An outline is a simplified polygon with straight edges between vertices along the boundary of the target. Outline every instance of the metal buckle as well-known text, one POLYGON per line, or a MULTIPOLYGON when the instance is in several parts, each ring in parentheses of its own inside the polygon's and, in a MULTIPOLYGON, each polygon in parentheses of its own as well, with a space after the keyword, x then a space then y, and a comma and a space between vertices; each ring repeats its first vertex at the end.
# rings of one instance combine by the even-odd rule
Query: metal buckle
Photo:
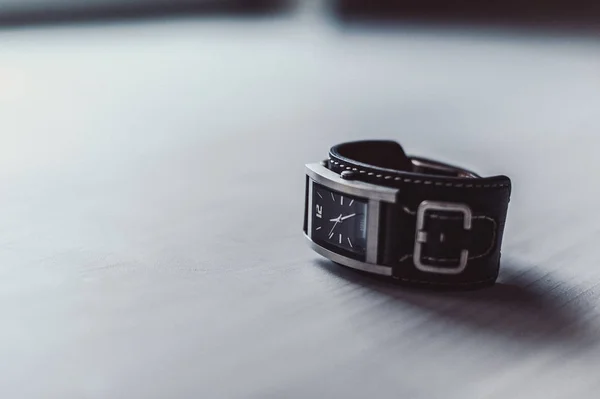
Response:
POLYGON ((468 249, 462 249, 458 264, 454 267, 441 267, 423 263, 421 259, 422 245, 428 241, 427 233, 424 229, 425 221, 425 216, 427 211, 435 211, 458 212, 464 214, 464 230, 471 230, 472 214, 471 208, 464 204, 434 201, 423 201, 419 206, 417 212, 417 218, 414 250, 413 255, 413 261, 416 268, 421 271, 430 273, 445 274, 460 274, 466 268, 468 257, 468 249))

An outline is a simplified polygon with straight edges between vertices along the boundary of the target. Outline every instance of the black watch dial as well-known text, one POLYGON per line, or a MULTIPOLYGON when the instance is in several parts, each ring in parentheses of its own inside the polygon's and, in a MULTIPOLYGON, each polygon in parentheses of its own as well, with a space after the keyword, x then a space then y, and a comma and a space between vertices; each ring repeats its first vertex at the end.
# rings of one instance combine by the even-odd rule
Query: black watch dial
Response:
POLYGON ((348 253, 360 256, 364 256, 366 250, 367 214, 367 202, 363 199, 340 193, 313 182, 312 199, 312 207, 310 211, 311 223, 311 234, 312 240, 326 247, 334 247, 339 248, 348 253))

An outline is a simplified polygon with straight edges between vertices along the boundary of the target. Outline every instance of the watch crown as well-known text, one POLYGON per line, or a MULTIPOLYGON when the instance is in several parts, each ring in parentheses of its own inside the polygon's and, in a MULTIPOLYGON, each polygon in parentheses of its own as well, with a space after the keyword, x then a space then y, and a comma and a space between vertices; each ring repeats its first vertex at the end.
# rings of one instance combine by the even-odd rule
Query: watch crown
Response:
POLYGON ((347 180, 353 180, 355 177, 355 173, 354 173, 351 171, 342 171, 340 175, 341 178, 347 180))

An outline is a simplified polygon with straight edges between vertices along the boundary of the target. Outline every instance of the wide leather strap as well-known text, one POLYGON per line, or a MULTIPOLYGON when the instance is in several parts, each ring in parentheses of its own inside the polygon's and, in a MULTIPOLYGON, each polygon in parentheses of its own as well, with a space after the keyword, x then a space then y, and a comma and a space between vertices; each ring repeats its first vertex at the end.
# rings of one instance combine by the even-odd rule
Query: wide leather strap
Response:
POLYGON ((408 157, 398 143, 391 141, 360 141, 340 144, 330 148, 328 168, 336 173, 351 172, 352 179, 400 189, 397 204, 383 203, 379 235, 379 264, 393 267, 393 277, 404 283, 431 285, 441 287, 458 287, 469 288, 493 284, 498 276, 501 246, 511 189, 511 180, 506 176, 481 177, 472 172, 455 166, 418 157, 408 157))

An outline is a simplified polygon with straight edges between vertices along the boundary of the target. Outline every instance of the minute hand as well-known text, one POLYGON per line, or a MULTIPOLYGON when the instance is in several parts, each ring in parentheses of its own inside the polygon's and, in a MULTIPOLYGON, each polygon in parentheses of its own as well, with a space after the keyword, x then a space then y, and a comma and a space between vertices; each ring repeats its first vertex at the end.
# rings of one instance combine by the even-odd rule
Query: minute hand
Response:
POLYGON ((356 216, 356 213, 355 213, 348 215, 341 218, 340 220, 343 221, 352 217, 356 216))

